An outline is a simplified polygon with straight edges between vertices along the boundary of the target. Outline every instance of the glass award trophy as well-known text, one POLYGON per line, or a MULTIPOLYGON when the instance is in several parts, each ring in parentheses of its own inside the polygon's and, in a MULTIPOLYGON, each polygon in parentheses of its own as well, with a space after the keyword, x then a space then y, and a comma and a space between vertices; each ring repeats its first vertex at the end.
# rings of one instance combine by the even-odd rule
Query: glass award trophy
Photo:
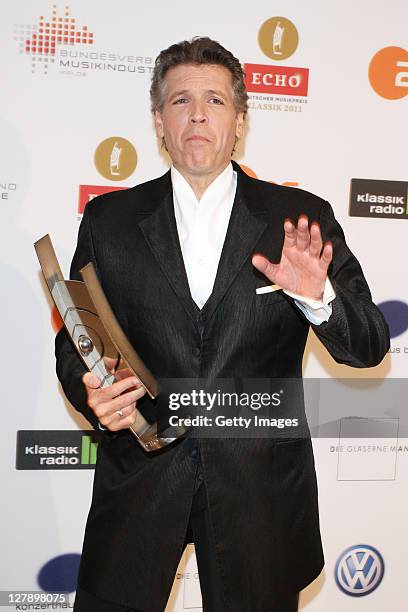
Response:
MULTIPOLYGON (((34 244, 45 280, 54 302, 73 344, 86 367, 101 380, 101 389, 115 382, 115 375, 106 368, 104 358, 109 358, 123 367, 129 367, 139 379, 151 399, 156 399, 159 393, 158 383, 129 342, 118 322, 111 308, 100 284, 92 263, 88 264, 80 270, 84 282, 64 279, 51 240, 48 234, 34 244)), ((172 437, 158 436, 157 423, 149 423, 136 407, 136 420, 129 428, 141 446, 148 452, 157 450, 168 445, 186 433, 183 428, 172 429, 172 437)))

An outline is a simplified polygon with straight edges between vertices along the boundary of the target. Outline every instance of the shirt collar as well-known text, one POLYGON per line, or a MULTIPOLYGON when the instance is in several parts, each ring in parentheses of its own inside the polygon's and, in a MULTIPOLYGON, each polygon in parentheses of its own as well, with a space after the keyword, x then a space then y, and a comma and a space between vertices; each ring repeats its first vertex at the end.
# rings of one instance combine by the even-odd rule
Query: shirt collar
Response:
POLYGON ((182 201, 187 199, 194 202, 196 206, 210 195, 212 197, 226 193, 231 188, 234 178, 234 172, 232 164, 230 162, 227 166, 206 189, 201 198, 200 202, 198 201, 192 188, 179 171, 173 166, 171 166, 171 178, 173 191, 178 201, 182 201))

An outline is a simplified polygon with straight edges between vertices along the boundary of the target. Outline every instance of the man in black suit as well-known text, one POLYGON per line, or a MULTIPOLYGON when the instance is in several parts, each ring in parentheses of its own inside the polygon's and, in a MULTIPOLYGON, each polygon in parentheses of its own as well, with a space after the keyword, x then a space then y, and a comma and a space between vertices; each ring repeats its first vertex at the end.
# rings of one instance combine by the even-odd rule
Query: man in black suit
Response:
MULTIPOLYGON (((310 326, 337 362, 361 368, 379 364, 390 345, 386 323, 372 300, 360 266, 346 245, 343 233, 328 203, 306 191, 278 186, 250 178, 230 159, 237 139, 242 135, 247 104, 242 68, 233 54, 211 39, 203 38, 171 46, 157 57, 150 94, 157 132, 172 160, 172 168, 164 176, 131 189, 102 195, 86 206, 70 275, 80 280, 79 269, 92 260, 113 309, 129 339, 157 378, 250 379, 301 379, 302 356, 310 326), (283 290, 270 291, 271 282, 283 290)), ((302 436, 252 439, 183 439, 156 453, 144 453, 127 429, 134 422, 136 402, 147 418, 156 418, 155 409, 137 378, 126 371, 117 374, 118 382, 103 390, 97 377, 86 372, 63 329, 56 338, 57 372, 69 401, 97 428, 105 428, 98 453, 92 502, 85 535, 75 608, 78 612, 163 611, 185 543, 192 537, 196 547, 204 610, 211 612, 292 612, 298 609, 298 593, 318 575, 323 566, 317 503, 317 490, 312 448, 306 425, 302 436)))

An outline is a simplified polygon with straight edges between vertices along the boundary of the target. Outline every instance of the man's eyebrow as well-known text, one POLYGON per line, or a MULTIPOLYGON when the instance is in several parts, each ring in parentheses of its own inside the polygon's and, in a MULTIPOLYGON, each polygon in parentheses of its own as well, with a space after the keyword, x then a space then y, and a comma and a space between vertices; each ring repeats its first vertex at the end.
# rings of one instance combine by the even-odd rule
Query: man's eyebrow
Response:
MULTIPOLYGON (((176 97, 184 95, 188 95, 190 93, 188 89, 182 89, 184 90, 180 90, 173 92, 169 95, 169 99, 172 99, 176 97)), ((218 90, 209 89, 204 92, 205 95, 216 95, 222 97, 226 97, 226 93, 222 91, 218 90)))
POLYGON ((226 97, 226 93, 224 91, 220 90, 214 90, 211 89, 206 91, 207 95, 208 94, 216 95, 222 97, 226 97))
POLYGON ((183 90, 179 90, 171 93, 169 97, 169 98, 173 98, 182 95, 186 95, 188 92, 189 91, 185 89, 183 90))

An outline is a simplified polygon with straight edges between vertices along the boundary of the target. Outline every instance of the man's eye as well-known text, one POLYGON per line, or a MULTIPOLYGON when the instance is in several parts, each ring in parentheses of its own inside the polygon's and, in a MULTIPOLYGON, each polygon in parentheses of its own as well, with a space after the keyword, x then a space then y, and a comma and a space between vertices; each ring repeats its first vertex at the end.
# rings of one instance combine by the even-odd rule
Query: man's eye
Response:
POLYGON ((180 98, 176 99, 173 103, 174 104, 183 104, 187 102, 188 100, 185 98, 180 98))
POLYGON ((212 97, 211 99, 210 97, 210 103, 215 104, 223 105, 224 104, 222 100, 216 97, 212 97))

